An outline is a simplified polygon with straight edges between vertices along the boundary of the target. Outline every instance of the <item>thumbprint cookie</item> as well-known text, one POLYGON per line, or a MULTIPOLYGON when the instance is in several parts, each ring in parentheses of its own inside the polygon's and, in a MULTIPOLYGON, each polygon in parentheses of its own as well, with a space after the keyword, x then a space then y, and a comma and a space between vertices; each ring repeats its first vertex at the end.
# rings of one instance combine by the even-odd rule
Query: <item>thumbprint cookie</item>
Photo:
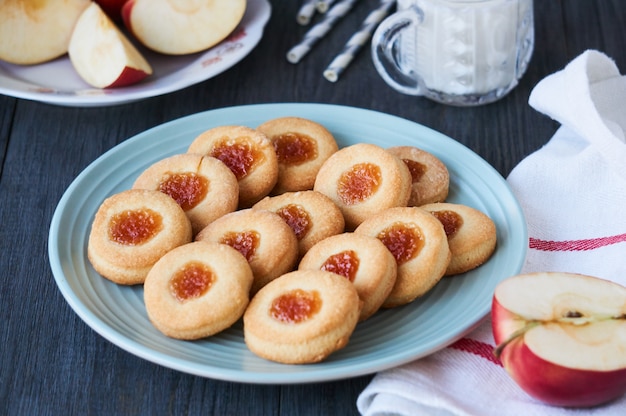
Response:
POLYGON ((249 302, 249 292, 253 277, 252 272, 245 258, 234 249, 226 245, 207 242, 193 242, 176 248, 164 255, 152 268, 146 278, 144 285, 144 301, 149 319, 156 328, 168 337, 191 340, 211 336, 231 326, 242 316, 249 302))
POLYGON ((380 239, 393 255, 397 263, 398 269, 395 285, 390 294, 383 304, 383 307, 394 307, 409 303, 426 293, 435 286, 444 275, 451 259, 451 255, 444 229, 441 223, 429 212, 417 207, 399 207, 388 209, 366 220, 354 231, 380 239))
POLYGON ((397 146, 386 149, 390 152, 398 157, 406 163, 411 173, 412 179, 412 185, 411 196, 408 203, 409 206, 420 206, 425 204, 445 201, 448 195, 449 187, 449 173, 447 168, 441 160, 432 154, 418 148, 410 146, 397 146))
POLYGON ((367 218, 387 208, 402 206, 406 206, 410 197, 412 181, 408 167, 402 160, 376 145, 364 143, 360 143, 343 148, 336 152, 322 165, 315 182, 314 189, 330 197, 338 206, 344 215, 347 230, 352 230, 367 218))
POLYGON ((292 229, 279 215, 269 211, 252 209, 250 208, 229 213, 215 220, 202 230, 195 237, 196 241, 209 241, 226 244, 238 250, 247 259, 254 274, 254 281, 250 292, 253 294, 270 281, 279 276, 293 269, 298 259, 298 241, 292 229))
POLYGON ((194 139, 188 148, 187 153, 195 153, 215 157, 227 165, 236 176, 239 186, 239 208, 248 208, 263 197, 269 194, 276 183, 278 176, 278 160, 272 143, 264 134, 254 129, 243 126, 218 126, 202 133, 194 139))
POLYGON ((282 117, 270 120, 260 125, 257 129, 265 134, 272 142, 278 158, 279 173, 277 183, 272 192, 275 195, 294 191, 309 190, 313 188, 317 173, 324 162, 339 149, 334 137, 325 127, 311 120, 297 117, 282 117))
POLYGON ((88 241, 88 257, 95 270, 106 278, 119 284, 131 285, 143 283, 150 269, 165 253, 192 240, 192 230, 190 221, 183 210, 175 200, 159 191, 131 189, 116 194, 106 199, 100 206, 95 215, 88 241))
POLYGON ((245 343, 252 352, 261 357, 272 361, 289 364, 302 364, 320 362, 347 344, 358 322, 360 301, 354 285, 343 277, 333 273, 319 270, 296 270, 281 276, 262 288, 252 299, 243 316, 244 334, 245 343))
POLYGON ((377 238, 362 234, 348 233, 343 233, 326 238, 312 247, 302 259, 298 267, 299 270, 309 269, 329 271, 341 275, 353 283, 362 302, 362 307, 359 320, 363 321, 372 315, 380 308, 391 292, 396 280, 397 264, 394 257, 384 244, 377 238))
POLYGON ((295 233, 299 244, 299 255, 303 256, 313 245, 324 238, 344 232, 344 220, 343 215, 335 203, 328 197, 318 192, 310 190, 308 191, 288 192, 277 196, 267 197, 255 204, 253 209, 264 209, 276 213, 285 220, 295 233))
POLYGON ((438 203, 421 206, 422 208, 432 213, 443 225, 448 238, 448 242, 452 256, 451 260, 445 275, 454 275, 463 273, 479 266, 489 259, 495 250, 497 240, 495 223, 484 213, 474 208, 465 205, 449 203, 438 203))
POLYGON ((166 158, 155 163, 142 172, 135 182, 132 188, 158 190, 168 195, 178 202, 190 219, 194 234, 198 232, 212 221, 227 213, 235 211, 238 205, 238 183, 234 174, 226 165, 216 158, 195 154, 180 154, 166 158))

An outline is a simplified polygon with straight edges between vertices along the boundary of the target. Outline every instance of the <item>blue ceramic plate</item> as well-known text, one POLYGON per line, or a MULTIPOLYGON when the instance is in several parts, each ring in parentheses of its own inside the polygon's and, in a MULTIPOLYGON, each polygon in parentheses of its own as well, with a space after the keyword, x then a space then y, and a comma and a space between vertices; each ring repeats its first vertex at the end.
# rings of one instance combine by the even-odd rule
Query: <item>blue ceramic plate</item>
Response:
POLYGON ((127 140, 104 154, 84 170, 69 187, 59 203, 52 220, 49 237, 49 254, 51 267, 59 289, 72 308, 91 328, 116 345, 144 359, 184 372, 216 379, 255 383, 301 383, 347 378, 370 373, 400 365, 432 353, 452 343, 474 328, 489 312, 493 290, 498 282, 519 272, 526 256, 527 232, 523 215, 505 180, 486 162, 463 145, 435 131, 410 121, 378 112, 348 107, 318 104, 269 104, 225 108, 196 114, 155 127, 127 140), (325 125, 334 135, 341 147, 365 141, 385 147, 394 145, 414 145, 434 154, 448 166, 451 178, 449 201, 469 205, 489 214, 497 226, 498 246, 490 260, 479 268, 460 276, 445 278, 427 295, 403 307, 380 311, 365 322, 359 323, 347 346, 321 363, 309 365, 283 365, 259 358, 249 351, 244 343, 241 322, 215 336, 199 341, 183 341, 167 338, 150 325, 144 306, 142 287, 119 286, 103 278, 94 271, 87 258, 87 242, 92 219, 103 200, 112 194, 130 188, 136 177, 151 164, 167 156, 184 152, 198 133, 219 125, 244 125, 255 127, 267 120, 281 116, 298 116, 308 118, 325 125))
POLYGON ((15 65, 0 61, 0 94, 65 106, 105 106, 125 103, 169 93, 211 78, 230 68, 250 53, 262 38, 264 28, 271 14, 271 7, 268 0, 248 0, 247 8, 241 22, 229 37, 217 45, 201 53, 179 56, 168 56, 152 52, 139 46, 139 48, 153 68, 153 74, 140 83, 125 87, 110 89, 99 89, 88 86, 76 73, 67 55, 55 60, 37 65, 15 65))

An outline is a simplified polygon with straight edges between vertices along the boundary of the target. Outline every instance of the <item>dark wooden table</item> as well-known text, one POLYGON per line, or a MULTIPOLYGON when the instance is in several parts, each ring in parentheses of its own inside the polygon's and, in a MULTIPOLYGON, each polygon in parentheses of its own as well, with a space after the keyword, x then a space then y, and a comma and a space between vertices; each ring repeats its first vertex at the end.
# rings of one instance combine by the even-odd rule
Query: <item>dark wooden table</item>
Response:
POLYGON ((528 71, 514 91, 498 103, 476 108, 455 108, 394 92, 378 77, 370 58, 369 48, 363 51, 336 84, 323 79, 321 72, 378 1, 362 0, 348 16, 296 66, 287 62, 284 53, 302 37, 306 29, 296 24, 295 17, 300 1, 272 1, 273 13, 260 44, 245 59, 223 74, 180 91, 134 103, 100 108, 71 108, 0 96, 0 250, 0 414, 15 415, 122 414, 342 415, 357 414, 356 399, 372 375, 339 381, 297 385, 252 385, 201 378, 159 366, 128 353, 95 333, 73 312, 60 293, 51 272, 47 252, 47 239, 51 218, 58 201, 72 180, 101 154, 126 139, 153 126, 197 112, 235 105, 282 102, 328 103, 367 108, 403 117, 436 129, 468 146, 506 176, 521 159, 544 144, 558 127, 555 122, 531 109, 527 103, 530 91, 539 80, 560 68, 586 49, 597 49, 614 58, 618 66, 626 71, 626 10, 620 0, 585 1, 581 0, 535 1, 536 46, 528 71))

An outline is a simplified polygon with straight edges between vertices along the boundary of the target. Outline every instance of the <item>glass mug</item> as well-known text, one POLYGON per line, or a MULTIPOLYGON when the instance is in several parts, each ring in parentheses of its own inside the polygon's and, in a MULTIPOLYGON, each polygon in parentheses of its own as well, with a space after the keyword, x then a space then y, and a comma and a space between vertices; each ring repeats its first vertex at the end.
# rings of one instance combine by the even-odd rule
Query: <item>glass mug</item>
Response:
POLYGON ((424 96, 437 102, 460 106, 471 106, 491 103, 503 97, 515 87, 527 68, 534 46, 533 0, 398 0, 398 11, 388 17, 379 25, 372 38, 372 59, 377 70, 387 84, 404 94, 424 96))

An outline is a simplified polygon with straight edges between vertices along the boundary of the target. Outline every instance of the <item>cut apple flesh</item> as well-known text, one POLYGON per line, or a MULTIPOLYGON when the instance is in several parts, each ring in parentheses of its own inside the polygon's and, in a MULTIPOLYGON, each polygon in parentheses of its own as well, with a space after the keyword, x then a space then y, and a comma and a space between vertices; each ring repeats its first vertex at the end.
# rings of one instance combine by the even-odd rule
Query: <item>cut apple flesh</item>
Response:
POLYGON ((44 0, 2 0, 0 4, 0 59, 9 62, 22 65, 39 64, 56 58, 66 53, 74 25, 84 9, 90 4, 90 0, 64 0, 60 1, 44 0))
POLYGON ((494 339, 498 346, 496 352, 500 357, 505 368, 523 389, 533 396, 547 403, 564 406, 592 406, 615 398, 626 392, 626 288, 610 281, 583 275, 553 272, 549 273, 534 273, 512 277, 500 283, 493 294, 492 319, 494 339))
POLYGON ((129 85, 139 81, 152 73, 152 69, 147 61, 96 3, 92 3, 83 13, 76 24, 69 46, 69 57, 77 73, 89 84, 98 88, 109 88, 129 85))
POLYGON ((246 0, 128 0, 122 10, 123 21, 132 34, 145 46, 155 51, 165 54, 177 55, 188 54, 203 51, 220 42, 230 34, 240 22, 243 17, 246 7, 246 0))

